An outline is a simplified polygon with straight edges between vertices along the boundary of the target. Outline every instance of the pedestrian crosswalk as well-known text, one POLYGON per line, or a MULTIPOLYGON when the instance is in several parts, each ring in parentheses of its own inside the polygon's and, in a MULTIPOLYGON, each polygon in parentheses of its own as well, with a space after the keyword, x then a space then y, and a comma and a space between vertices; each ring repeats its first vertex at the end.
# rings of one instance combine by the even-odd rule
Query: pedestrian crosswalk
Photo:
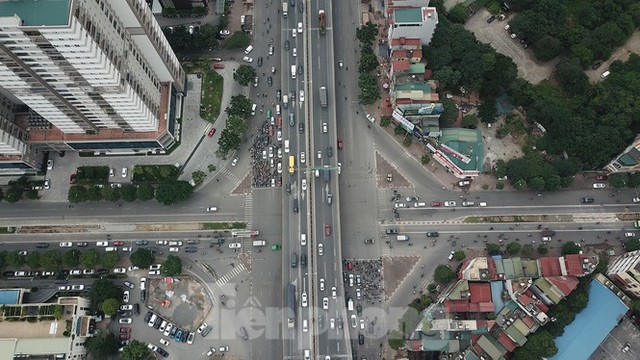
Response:
POLYGON ((388 245, 384 244, 385 245, 382 245, 381 253, 381 257, 390 256, 392 255, 392 250, 388 245))
POLYGON ((244 219, 248 229, 252 228, 253 206, 252 196, 249 192, 249 194, 245 194, 244 201, 244 208, 245 214, 244 219))
POLYGON ((386 197, 389 197, 388 192, 386 189, 377 189, 377 198, 378 208, 381 209, 388 208, 389 206, 389 199, 386 197))
POLYGON ((233 186, 235 187, 239 185, 241 181, 241 179, 240 179, 227 168, 224 168, 220 173, 220 174, 229 179, 232 184, 233 182, 233 186))
POLYGON ((216 287, 221 288, 228 283, 234 278, 243 272, 246 271, 246 267, 240 262, 236 262, 238 263, 235 263, 233 269, 218 279, 215 283, 216 287))

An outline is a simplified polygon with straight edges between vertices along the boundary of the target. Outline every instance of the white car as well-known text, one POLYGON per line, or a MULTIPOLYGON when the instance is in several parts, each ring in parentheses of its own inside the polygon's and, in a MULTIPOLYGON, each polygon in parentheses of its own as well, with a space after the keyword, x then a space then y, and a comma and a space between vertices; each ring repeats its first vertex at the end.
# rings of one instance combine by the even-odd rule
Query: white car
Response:
POLYGON ((277 173, 281 174, 282 172, 282 164, 283 163, 279 162, 277 164, 277 173))
POLYGON ((72 242, 60 242, 59 245, 59 247, 68 248, 73 246, 72 242))
POLYGON ((48 160, 47 163, 47 170, 52 170, 53 168, 53 164, 54 164, 53 160, 48 160))
MULTIPOLYGON (((552 240, 552 238, 550 237, 546 237, 544 236, 540 239, 544 242, 548 242, 552 240)), ((451 257, 453 257, 452 255, 451 253, 451 257)))
POLYGON ((295 38, 297 36, 296 29, 292 29, 292 37, 295 38))
POLYGON ((160 339, 159 341, 162 345, 167 346, 171 345, 170 344, 170 342, 168 340, 164 339, 160 339))
POLYGON ((282 141, 283 137, 282 136, 282 131, 280 130, 278 130, 276 134, 277 138, 277 141, 282 141))
POLYGON ((113 271, 114 274, 125 274, 126 272, 126 268, 114 268, 113 271))
POLYGON ((632 232, 625 232, 624 236, 628 238, 631 238, 636 236, 636 234, 632 232))
POLYGON ((219 352, 228 352, 229 350, 229 346, 220 346, 218 349, 219 352))
POLYGON ((237 164, 239 160, 239 157, 236 157, 232 160, 231 165, 233 167, 235 167, 237 164))
POLYGON ((453 251, 450 251, 450 253, 448 257, 448 260, 452 260, 454 256, 455 252, 456 251, 451 250, 453 251))
POLYGON ((163 333, 164 336, 169 336, 169 335, 171 331, 174 326, 174 324, 170 323, 168 323, 163 333))
POLYGON ((305 292, 303 292, 302 295, 302 302, 300 303, 303 305, 301 306, 306 308, 308 305, 307 293, 305 292))
POLYGON ((606 187, 606 184, 602 183, 594 183, 593 186, 594 189, 602 189, 606 187))
POLYGON ((153 344, 149 343, 147 346, 149 350, 150 349, 152 351, 157 351, 157 346, 153 344))
POLYGON ((322 132, 326 134, 328 131, 328 126, 326 122, 325 122, 323 123, 322 124, 322 132))
POLYGON ((206 211, 209 212, 217 212, 218 210, 218 208, 214 206, 210 207, 208 207, 206 211))
POLYGON ((364 319, 360 319, 360 329, 363 330, 365 329, 365 324, 364 319))
POLYGON ((292 51, 292 53, 293 57, 297 57, 297 48, 293 48, 292 51))
POLYGON ((329 299, 326 297, 324 297, 322 302, 322 306, 324 310, 328 310, 329 304, 329 299))
POLYGON ((120 305, 120 310, 127 311, 127 310, 131 310, 133 309, 133 305, 130 304, 120 305))
POLYGON ((268 149, 268 156, 269 158, 273 158, 274 156, 274 152, 273 147, 270 146, 268 149))
POLYGON ((126 178, 128 174, 128 169, 125 167, 123 167, 121 171, 121 176, 124 178, 126 178))
POLYGON ((278 148, 277 152, 277 156, 278 158, 282 158, 283 156, 282 149, 280 148, 278 148))
POLYGON ((330 320, 330 328, 333 329, 335 328, 335 320, 336 319, 332 318, 330 320))
POLYGON ((109 177, 113 177, 115 176, 115 172, 113 168, 110 168, 109 175, 109 177))
POLYGON ((331 290, 332 294, 332 299, 336 299, 337 297, 337 290, 335 286, 334 287, 333 286, 331 290))
POLYGON ((244 61, 248 63, 252 63, 253 61, 253 59, 252 58, 248 56, 244 56, 243 58, 243 62, 244 61))
POLYGON ((300 155, 300 161, 303 165, 306 161, 306 157, 305 152, 301 152, 300 155))
POLYGON ((394 206, 394 208, 407 208, 407 204, 403 203, 395 203, 394 206))
POLYGON ((168 241, 166 240, 158 240, 157 242, 156 240, 156 245, 167 245, 168 243, 168 241))
POLYGON ((357 288, 356 291, 356 297, 359 301, 361 298, 361 292, 359 288, 357 288))
POLYGON ((160 270, 161 266, 161 264, 153 264, 155 265, 151 265, 149 268, 149 270, 160 270))
POLYGON ((163 320, 158 330, 163 333, 168 323, 166 320, 163 320))
POLYGON ((202 333, 203 330, 208 327, 208 324, 205 322, 204 321, 198 329, 197 328, 197 332, 198 334, 202 333))
POLYGON ((456 206, 456 202, 454 201, 445 201, 444 204, 445 207, 454 207, 456 206))
POLYGON ((306 179, 302 179, 301 183, 301 187, 302 191, 306 191, 307 189, 307 183, 306 179))
POLYGON ((302 22, 298 22, 297 27, 297 32, 301 34, 303 31, 303 24, 302 22))
POLYGON ((369 122, 373 123, 375 122, 375 118, 370 114, 366 114, 366 117, 369 122))
POLYGON ((299 93, 299 101, 303 102, 304 100, 304 90, 300 90, 299 93))
POLYGON ((635 197, 632 199, 633 203, 640 203, 640 197, 635 197))
POLYGON ((353 328, 356 328, 357 326, 357 321, 356 316, 357 315, 353 314, 351 316, 351 324, 353 328))
POLYGON ((179 248, 177 247, 170 247, 169 250, 169 252, 179 252, 179 248))
POLYGON ((130 318, 121 318, 120 320, 119 318, 119 323, 122 324, 130 324, 132 323, 132 319, 130 318))
POLYGON ((322 152, 323 151, 319 150, 317 152, 317 157, 318 159, 322 159, 322 152))
POLYGON ((321 291, 324 291, 325 287, 325 282, 324 278, 321 278, 319 281, 319 286, 321 291))
POLYGON ((318 255, 323 255, 323 245, 324 244, 320 243, 318 245, 318 255))
POLYGON ((50 181, 49 179, 45 179, 44 184, 44 189, 49 190, 50 188, 50 181))
POLYGON ((124 303, 128 303, 129 302, 130 294, 128 290, 127 290, 123 292, 123 301, 124 303))
POLYGON ((259 83, 259 78, 256 76, 254 79, 254 87, 258 87, 259 83))
POLYGON ((241 248, 241 243, 239 242, 235 242, 237 243, 231 243, 229 244, 229 248, 233 249, 237 249, 241 248))
POLYGON ((219 34, 223 36, 227 36, 230 35, 230 31, 225 29, 221 30, 220 30, 219 34))

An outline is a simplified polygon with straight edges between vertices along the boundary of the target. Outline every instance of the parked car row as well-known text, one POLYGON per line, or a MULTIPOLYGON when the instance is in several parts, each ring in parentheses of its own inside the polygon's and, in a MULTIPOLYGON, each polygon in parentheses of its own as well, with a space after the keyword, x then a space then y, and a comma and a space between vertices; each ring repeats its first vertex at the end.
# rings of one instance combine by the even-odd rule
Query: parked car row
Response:
POLYGON ((186 330, 182 329, 175 325, 169 322, 151 311, 150 311, 145 315, 145 320, 148 326, 154 328, 158 330, 165 336, 169 337, 169 339, 173 339, 178 342, 193 344, 195 337, 196 332, 190 332, 186 330))

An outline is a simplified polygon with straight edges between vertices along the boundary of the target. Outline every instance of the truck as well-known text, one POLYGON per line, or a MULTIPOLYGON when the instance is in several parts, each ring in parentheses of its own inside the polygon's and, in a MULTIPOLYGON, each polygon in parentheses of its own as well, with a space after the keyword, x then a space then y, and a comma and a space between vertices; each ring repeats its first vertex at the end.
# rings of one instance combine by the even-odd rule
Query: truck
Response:
POLYGON ((321 35, 325 35, 326 33, 326 18, 325 11, 321 9, 320 11, 319 9, 319 17, 320 29, 320 33, 321 35))
POLYGON ((262 247, 267 245, 267 242, 264 240, 254 240, 252 243, 254 247, 262 247))
POLYGON ((283 17, 285 17, 286 18, 288 14, 288 5, 287 1, 284 1, 282 7, 282 11, 283 17))
POLYGON ((408 241, 409 239, 410 238, 406 235, 397 235, 397 241, 408 241))
POLYGON ((555 235, 555 231, 549 229, 545 229, 541 231, 541 236, 546 237, 550 237, 555 235))
POLYGON ((325 86, 321 86, 320 89, 319 93, 320 99, 320 103, 322 107, 327 107, 328 103, 327 96, 327 89, 325 86))
POLYGON ((323 178, 325 182, 329 182, 331 177, 331 175, 329 165, 324 165, 323 172, 323 178))
POLYGON ((292 79, 296 79, 296 74, 297 70, 296 65, 291 65, 291 77, 292 79))
POLYGON ((282 100, 284 109, 288 109, 288 101, 289 103, 288 95, 283 95, 282 100))
POLYGON ((286 289, 287 309, 286 307, 287 315, 287 320, 288 328, 294 328, 295 324, 295 286, 292 284, 288 284, 286 289))

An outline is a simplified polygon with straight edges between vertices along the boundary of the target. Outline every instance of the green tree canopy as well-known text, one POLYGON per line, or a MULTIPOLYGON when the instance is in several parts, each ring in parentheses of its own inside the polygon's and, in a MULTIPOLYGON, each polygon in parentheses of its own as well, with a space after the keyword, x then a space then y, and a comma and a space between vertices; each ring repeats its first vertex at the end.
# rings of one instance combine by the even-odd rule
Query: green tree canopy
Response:
POLYGON ((6 256, 6 264, 10 267, 14 268, 18 268, 22 267, 25 263, 26 259, 25 260, 25 256, 19 255, 18 251, 9 251, 6 256))
POLYGON ((106 252, 102 257, 102 264, 105 268, 110 269, 114 267, 117 263, 119 261, 120 257, 117 251, 109 251, 111 252, 106 252))
POLYGON ((88 192, 86 188, 82 185, 73 185, 69 188, 68 195, 68 201, 72 203, 79 203, 84 202, 88 200, 88 192))
POLYGON ((130 257, 130 260, 133 266, 137 266, 141 269, 147 269, 150 265, 154 263, 155 258, 152 252, 144 248, 140 248, 133 252, 130 257))
POLYGON ((234 116, 239 117, 243 119, 249 118, 251 114, 252 102, 247 97, 242 94, 238 94, 231 97, 230 105, 225 109, 225 111, 229 117, 234 116))
POLYGON ((190 198, 193 192, 193 188, 188 182, 179 180, 177 181, 164 181, 160 183, 156 192, 156 200, 161 203, 165 205, 172 205, 178 202, 184 201, 190 198))
POLYGON ((118 341, 113 333, 108 333, 104 332, 100 335, 86 338, 84 345, 95 360, 105 360, 109 358, 113 354, 117 353, 118 347, 118 341))
POLYGON ((146 344, 143 343, 137 340, 133 340, 130 344, 125 347, 120 356, 120 359, 125 360, 142 360, 151 359, 152 355, 146 344))
POLYGON ((506 249, 507 253, 511 255, 515 255, 519 253, 521 249, 521 247, 520 243, 516 242, 512 242, 508 244, 507 243, 506 249))
POLYGON ((94 249, 90 249, 90 250, 83 252, 79 255, 79 261, 81 265, 85 268, 89 268, 90 269, 95 267, 99 262, 99 253, 94 249))
POLYGON ((121 191, 122 199, 128 202, 132 202, 136 200, 137 187, 135 185, 131 184, 127 184, 122 186, 121 191))
POLYGON ((493 243, 489 243, 486 247, 487 253, 491 256, 497 255, 500 254, 501 250, 500 246, 497 244, 493 243))
POLYGON ((564 243, 562 249, 562 253, 563 255, 572 254, 577 254, 581 251, 581 247, 576 244, 575 242, 569 241, 564 243))
POLYGON ((121 289, 111 281, 103 277, 96 280, 91 287, 89 295, 91 300, 92 308, 97 309, 99 304, 110 298, 121 299, 123 294, 121 289))
POLYGON ((115 316, 120 306, 120 302, 118 299, 114 298, 108 298, 103 301, 101 305, 102 311, 107 315, 111 317, 115 316))
POLYGON ((50 250, 43 253, 42 254, 40 259, 40 263, 43 269, 49 271, 60 271, 63 267, 63 257, 62 253, 58 250, 50 250))
POLYGON ((233 77, 239 84, 243 86, 248 86, 251 82, 252 84, 256 75, 256 69, 251 66, 247 65, 240 65, 237 70, 233 73, 233 77))
POLYGON ((455 273, 453 271, 449 266, 445 265, 440 265, 436 267, 434 274, 434 280, 437 282, 441 284, 447 284, 452 281, 455 277, 455 273))
POLYGON ((169 255, 166 260, 162 264, 161 271, 162 275, 167 276, 174 276, 182 274, 182 261, 180 257, 172 255, 169 255))
POLYGON ((80 263, 80 251, 79 251, 75 249, 70 249, 72 250, 69 250, 64 253, 63 262, 64 266, 68 268, 73 268, 77 267, 80 263))
POLYGON ((640 250, 640 240, 637 239, 639 238, 631 238, 627 240, 626 241, 625 246, 625 250, 628 252, 633 251, 640 250))
POLYGON ((29 251, 26 257, 26 264, 32 269, 36 269, 40 268, 40 259, 41 255, 39 251, 29 251))
POLYGON ((143 183, 138 186, 136 193, 136 197, 141 200, 143 201, 147 201, 153 199, 155 195, 155 191, 152 185, 147 183, 143 183))

